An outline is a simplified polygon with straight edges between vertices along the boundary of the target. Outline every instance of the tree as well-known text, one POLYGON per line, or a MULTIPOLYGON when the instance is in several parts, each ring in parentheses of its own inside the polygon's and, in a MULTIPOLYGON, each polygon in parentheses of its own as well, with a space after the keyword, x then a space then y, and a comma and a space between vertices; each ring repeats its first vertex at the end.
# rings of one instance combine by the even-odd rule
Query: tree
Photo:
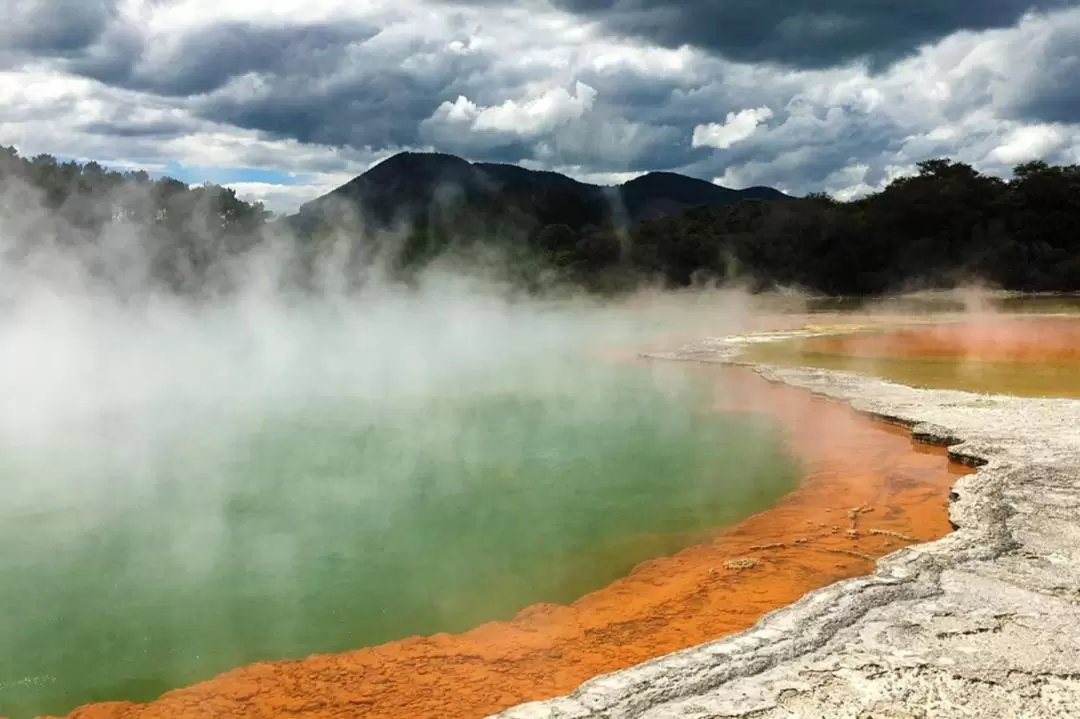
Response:
MULTIPOLYGON (((384 215, 412 218, 409 232, 379 232, 345 205, 334 224, 300 214, 292 224, 276 223, 296 234, 295 268, 284 273, 302 285, 318 265, 337 262, 351 269, 391 245, 399 276, 405 279, 443 253, 498 257, 510 274, 533 288, 556 276, 596 289, 625 288, 641 278, 684 287, 703 277, 747 282, 756 287, 794 285, 829 294, 871 294, 912 286, 945 286, 963 277, 977 277, 1005 288, 1021 290, 1080 289, 1080 168, 1037 161, 1018 164, 1008 181, 979 173, 972 166, 941 157, 919 162, 917 174, 893 181, 882 191, 845 203, 818 192, 797 200, 772 201, 752 200, 716 207, 697 207, 627 226, 616 221, 609 203, 595 203, 555 177, 537 191, 510 184, 502 191, 477 193, 469 189, 428 202, 415 192, 386 187, 384 215), (400 205, 394 192, 414 204, 400 205)), ((4 193, 3 212, 14 213, 19 236, 8 240, 30 250, 44 240, 66 247, 108 275, 103 246, 117 222, 137 231, 151 265, 154 281, 181 293, 222 286, 229 267, 258 245, 271 216, 260 203, 244 202, 232 189, 215 185, 192 187, 169 177, 152 180, 146 172, 116 173, 96 163, 62 162, 47 154, 23 159, 14 148, 0 148, 0 187, 4 193), (51 212, 30 211, 42 204, 51 212)))

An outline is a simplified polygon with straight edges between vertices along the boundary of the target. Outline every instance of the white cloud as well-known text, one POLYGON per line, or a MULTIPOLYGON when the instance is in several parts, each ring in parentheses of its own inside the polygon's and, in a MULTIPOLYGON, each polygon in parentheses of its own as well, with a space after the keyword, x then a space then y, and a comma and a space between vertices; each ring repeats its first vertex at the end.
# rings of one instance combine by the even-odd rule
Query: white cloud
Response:
POLYGON ((553 131, 569 122, 580 118, 592 108, 597 94, 593 88, 581 82, 576 82, 574 94, 561 87, 552 88, 535 97, 523 101, 507 100, 499 105, 482 107, 462 95, 453 102, 444 102, 429 119, 433 122, 450 124, 476 132, 498 132, 533 138, 553 131))
POLYGON ((606 186, 619 185, 646 174, 642 171, 626 172, 596 172, 587 167, 576 165, 561 165, 545 166, 535 162, 528 162, 522 164, 530 169, 545 170, 549 169, 573 178, 584 183, 606 186))
POLYGON ((352 179, 353 175, 345 173, 329 173, 315 178, 310 182, 302 184, 276 184, 264 182, 234 182, 226 185, 236 191, 238 197, 245 200, 262 202, 267 210, 280 214, 294 213, 299 206, 327 193, 352 179))
POLYGON ((1062 146, 1066 141, 1067 135, 1061 128, 1052 125, 1041 124, 1017 128, 1007 135, 1004 143, 994 148, 990 154, 991 158, 1009 165, 1014 165, 1043 157, 1062 146))
POLYGON ((914 175, 919 171, 915 164, 905 166, 897 165, 887 165, 875 182, 868 179, 868 174, 871 168, 866 163, 857 163, 838 170, 829 175, 826 179, 823 191, 836 199, 843 201, 850 201, 882 190, 899 177, 914 175))
POLYGON ((583 64, 599 72, 610 72, 620 70, 629 70, 639 75, 654 77, 664 77, 676 80, 685 80, 693 77, 700 64, 700 55, 688 47, 676 49, 635 47, 623 44, 598 42, 591 44, 583 49, 583 64))
POLYGON ((725 123, 713 123, 698 125, 694 128, 692 138, 692 146, 696 148, 701 147, 710 147, 718 149, 726 149, 737 143, 746 139, 753 135, 759 125, 773 117, 773 112, 769 107, 762 107, 745 109, 738 112, 728 112, 725 123))

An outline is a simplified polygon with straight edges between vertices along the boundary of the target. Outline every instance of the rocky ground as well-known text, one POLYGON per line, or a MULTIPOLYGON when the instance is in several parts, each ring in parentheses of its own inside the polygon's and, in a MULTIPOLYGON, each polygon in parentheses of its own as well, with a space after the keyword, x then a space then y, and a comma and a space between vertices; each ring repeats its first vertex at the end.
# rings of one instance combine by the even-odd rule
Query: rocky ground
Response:
MULTIPOLYGON (((958 481, 951 496, 950 518, 957 530, 941 540, 900 550, 880 560, 873 575, 846 580, 811 593, 794 604, 771 613, 747 631, 591 680, 566 697, 520 706, 498 715, 501 719, 554 719, 708 717, 879 719, 1080 717, 1080 400, 1019 398, 911 388, 868 377, 822 370, 757 367, 764 377, 850 403, 857 410, 910 427, 917 440, 948 446, 952 459, 980 467, 958 481)), ((715 340, 689 346, 664 358, 700 361, 729 361, 731 342, 715 340)))

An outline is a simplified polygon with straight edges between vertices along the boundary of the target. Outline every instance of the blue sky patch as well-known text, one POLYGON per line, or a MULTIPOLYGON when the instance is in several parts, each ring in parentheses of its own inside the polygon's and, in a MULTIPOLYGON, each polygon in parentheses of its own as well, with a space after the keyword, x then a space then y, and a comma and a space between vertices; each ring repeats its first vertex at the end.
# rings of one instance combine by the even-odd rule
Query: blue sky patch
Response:
POLYGON ((171 161, 160 175, 168 176, 189 184, 212 183, 222 185, 244 182, 255 182, 282 185, 294 185, 307 184, 307 179, 294 174, 265 169, 185 166, 171 161))

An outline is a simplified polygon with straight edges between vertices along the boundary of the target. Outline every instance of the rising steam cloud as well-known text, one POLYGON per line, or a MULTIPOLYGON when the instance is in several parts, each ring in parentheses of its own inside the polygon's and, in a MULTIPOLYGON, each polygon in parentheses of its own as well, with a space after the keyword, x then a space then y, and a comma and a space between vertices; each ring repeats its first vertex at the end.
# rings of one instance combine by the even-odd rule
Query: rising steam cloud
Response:
MULTIPOLYGON (((421 550, 394 527, 422 497, 452 505, 471 466, 492 482, 514 475, 526 461, 594 463, 598 478, 633 445, 720 446, 693 414, 706 401, 675 366, 654 366, 626 376, 614 366, 648 343, 735 331, 747 317, 746 299, 734 291, 682 295, 644 292, 615 302, 573 294, 525 298, 503 278, 497 256, 434 263, 407 285, 392 280, 384 258, 364 265, 359 283, 342 249, 348 238, 332 238, 306 288, 290 284, 300 241, 275 227, 222 269, 219 290, 193 295, 174 294, 152 282, 155 238, 116 212, 93 243, 59 218, 31 188, 9 186, 0 197, 0 395, 0 540, 14 549, 0 564, 0 604, 20 607, 25 619, 0 625, 0 713, 14 715, 67 710, 88 698, 140 698, 279 651, 236 612, 285 592, 297 602, 287 621, 277 617, 274 635, 324 650, 351 647, 348 631, 312 639, 309 615, 340 616, 351 609, 298 589, 329 576, 345 582, 361 549, 392 558, 421 550), (194 615, 226 634, 210 657, 187 618, 194 615), (320 529, 339 521, 352 528, 348 544, 333 546, 320 529), (63 641, 51 641, 36 606, 68 629, 63 641), (126 696, 115 682, 127 673, 144 688, 126 696), (487 455, 493 431, 501 444, 497 471, 487 455), (559 432, 578 437, 560 459, 559 432), (447 480, 436 469, 451 465, 466 468, 447 480), (128 629, 138 621, 149 622, 143 633, 128 629)), ((474 572, 479 583, 522 570, 512 565, 485 568, 446 562, 382 586, 348 587, 342 594, 384 609, 400 602, 431 618, 421 631, 459 627, 447 617, 480 621, 523 601, 515 595, 496 608, 467 607, 451 592, 434 601, 432 589, 474 572)), ((775 451, 741 442, 747 477, 774 477, 775 451)), ((719 510, 690 500, 680 522, 705 521, 719 510)), ((388 620, 368 640, 389 639, 418 630, 388 620)), ((139 205, 138 186, 121 186, 117 206, 139 205)), ((572 593, 586 590, 568 573, 550 581, 572 593)), ((554 546, 550 567, 580 549, 554 546)), ((435 512, 414 531, 443 520, 435 512)), ((209 210, 194 226, 215 221, 209 210)))

